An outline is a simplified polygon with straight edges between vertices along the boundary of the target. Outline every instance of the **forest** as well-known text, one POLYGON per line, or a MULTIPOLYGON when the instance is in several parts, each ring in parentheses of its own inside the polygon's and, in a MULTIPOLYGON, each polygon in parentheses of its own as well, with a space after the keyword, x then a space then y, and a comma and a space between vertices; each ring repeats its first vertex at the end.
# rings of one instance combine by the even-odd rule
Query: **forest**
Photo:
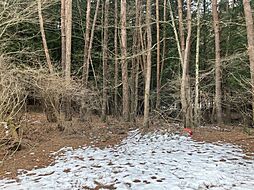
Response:
POLYGON ((105 122, 108 115, 121 116, 125 122, 134 121, 137 116, 144 116, 144 126, 149 126, 149 118, 157 114, 161 115, 172 121, 181 121, 186 127, 197 126, 202 122, 221 123, 242 122, 252 126, 253 118, 252 103, 253 96, 251 68, 252 63, 253 29, 252 6, 249 1, 185 1, 159 1, 153 2, 131 1, 127 3, 115 1, 84 1, 78 0, 73 2, 45 1, 30 1, 26 2, 18 1, 3 1, 1 19, 1 98, 1 121, 5 122, 13 120, 27 103, 33 100, 37 102, 47 111, 49 121, 61 122, 61 113, 65 113, 65 120, 71 120, 73 113, 79 113, 81 121, 89 117, 89 112, 97 112, 105 122))
MULTIPOLYGON (((117 144, 128 135, 129 131, 139 128, 146 131, 168 128, 172 131, 186 134, 198 140, 219 141, 224 138, 239 145, 239 139, 250 139, 241 143, 250 153, 254 151, 253 137, 254 133, 254 25, 253 17, 254 1, 248 0, 128 0, 26 0, 0 0, 0 164, 4 169, 0 171, 0 177, 9 169, 15 171, 19 165, 11 169, 3 165, 23 156, 23 151, 34 149, 50 151, 57 151, 63 145, 75 146, 81 143, 80 136, 89 134, 89 144, 96 135, 103 146, 117 144), (38 148, 39 144, 44 144, 57 137, 51 148, 38 148), (221 132, 229 131, 231 135, 217 135, 216 129, 221 132), (92 126, 97 126, 96 131, 92 126)), ((40 161, 40 167, 47 161, 40 161)), ((46 156, 39 155, 42 159, 46 156)), ((83 139, 82 143, 88 143, 83 139)))

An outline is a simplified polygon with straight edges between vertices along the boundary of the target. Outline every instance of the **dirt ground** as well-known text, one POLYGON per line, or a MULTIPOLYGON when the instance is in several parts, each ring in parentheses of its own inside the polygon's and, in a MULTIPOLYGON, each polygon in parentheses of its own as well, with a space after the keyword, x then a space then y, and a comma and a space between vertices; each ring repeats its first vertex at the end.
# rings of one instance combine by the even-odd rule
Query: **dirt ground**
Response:
MULTIPOLYGON (((23 129, 22 133, 21 150, 15 152, 0 144, 0 179, 5 177, 14 178, 19 173, 20 169, 25 169, 30 170, 34 168, 41 168, 53 163, 54 158, 50 154, 64 147, 70 146, 74 148, 87 145, 101 147, 112 146, 118 143, 127 136, 128 131, 138 128, 137 126, 143 126, 140 120, 134 125, 130 123, 124 123, 118 120, 111 118, 108 119, 107 123, 102 123, 98 117, 94 116, 90 118, 86 123, 80 123, 76 118, 71 122, 65 124, 65 130, 60 132, 57 124, 48 123, 45 117, 42 113, 31 113, 26 115, 22 123, 23 129)), ((223 126, 219 127, 215 126, 205 126, 194 129, 192 138, 197 141, 233 143, 242 147, 247 155, 254 153, 254 130, 249 128, 247 132, 242 126, 223 126)), ((182 128, 178 125, 159 122, 153 122, 149 130, 167 129, 170 132, 181 132, 182 128)))

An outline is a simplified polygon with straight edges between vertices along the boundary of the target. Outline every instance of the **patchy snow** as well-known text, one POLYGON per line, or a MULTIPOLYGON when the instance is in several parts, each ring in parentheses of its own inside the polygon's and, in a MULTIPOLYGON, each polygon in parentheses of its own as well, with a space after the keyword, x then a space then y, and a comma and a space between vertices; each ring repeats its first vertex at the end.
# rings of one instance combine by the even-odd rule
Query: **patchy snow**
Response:
POLYGON ((37 169, 30 171, 25 171, 15 180, 4 179, 0 181, 0 189, 11 190, 30 190, 45 189, 43 190, 56 189, 66 190, 75 189, 73 190, 94 188, 99 184, 105 187, 101 189, 109 189, 113 187, 120 190, 186 190, 203 190, 207 189, 216 190, 254 190, 254 161, 251 159, 244 159, 245 156, 242 150, 230 144, 215 144, 196 142, 189 138, 176 135, 158 133, 148 134, 142 137, 137 131, 133 131, 121 144, 112 148, 101 149, 92 147, 85 147, 74 150, 71 148, 64 148, 55 153, 56 158, 55 163, 45 168, 37 169))

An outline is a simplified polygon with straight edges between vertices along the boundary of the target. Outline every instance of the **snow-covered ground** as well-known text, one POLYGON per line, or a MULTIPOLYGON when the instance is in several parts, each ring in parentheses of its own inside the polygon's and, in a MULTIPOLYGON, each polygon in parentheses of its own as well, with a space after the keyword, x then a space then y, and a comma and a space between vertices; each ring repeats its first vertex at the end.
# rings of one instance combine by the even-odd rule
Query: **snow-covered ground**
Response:
POLYGON ((37 169, 30 171, 25 171, 18 176, 18 180, 11 180, 5 179, 0 181, 0 189, 13 190, 32 190, 43 189, 47 190, 54 189, 68 190, 73 189, 87 189, 96 187, 99 184, 104 185, 104 189, 111 187, 122 190, 195 190, 211 189, 213 190, 254 190, 254 161, 250 159, 244 159, 244 154, 242 150, 230 144, 214 144, 195 142, 189 138, 174 135, 158 133, 148 134, 142 137, 137 131, 133 131, 121 144, 112 148, 108 148, 102 149, 90 147, 85 147, 73 150, 72 148, 64 148, 57 152, 55 164, 41 169, 37 169))

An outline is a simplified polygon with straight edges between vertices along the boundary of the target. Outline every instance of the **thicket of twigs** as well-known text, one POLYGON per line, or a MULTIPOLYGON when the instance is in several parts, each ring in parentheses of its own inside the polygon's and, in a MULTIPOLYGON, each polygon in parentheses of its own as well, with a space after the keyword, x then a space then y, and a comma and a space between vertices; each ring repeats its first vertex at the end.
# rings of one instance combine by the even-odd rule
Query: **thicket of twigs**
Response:
POLYGON ((71 109, 77 112, 82 108, 84 110, 99 109, 100 102, 96 93, 88 89, 84 89, 80 81, 72 78, 70 81, 66 81, 62 74, 56 72, 50 75, 47 69, 42 67, 38 68, 24 67, 25 66, 19 67, 11 64, 9 60, 3 57, 0 57, 0 144, 7 144, 20 142, 21 135, 18 133, 21 131, 20 120, 26 109, 26 100, 29 98, 33 98, 39 101, 44 108, 46 114, 50 117, 54 117, 54 122, 62 122, 62 116, 65 109, 63 105, 66 100, 72 104, 71 109))

